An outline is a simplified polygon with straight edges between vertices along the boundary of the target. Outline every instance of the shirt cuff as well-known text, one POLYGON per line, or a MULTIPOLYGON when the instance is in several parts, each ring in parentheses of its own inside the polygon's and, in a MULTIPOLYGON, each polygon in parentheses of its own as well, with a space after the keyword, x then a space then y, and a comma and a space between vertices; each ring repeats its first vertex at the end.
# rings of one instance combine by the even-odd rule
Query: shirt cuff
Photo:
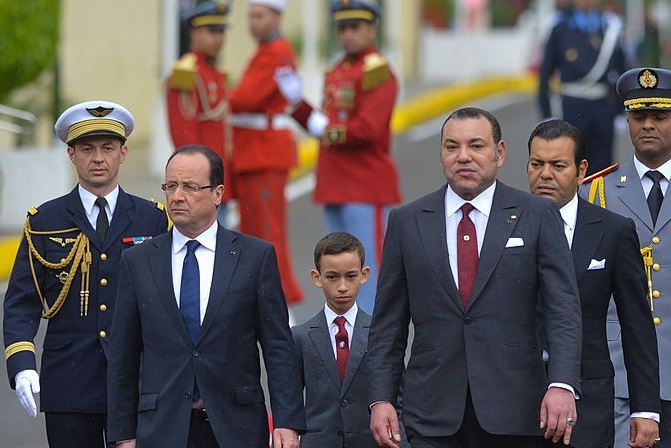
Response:
POLYGON ((568 384, 564 383, 556 382, 554 383, 550 383, 549 387, 548 385, 548 390, 553 387, 556 387, 564 389, 569 391, 573 394, 574 398, 574 399, 578 400, 580 398, 579 397, 576 393, 574 388, 568 384))
POLYGON ((657 422, 658 424, 660 421, 660 417, 659 413, 643 411, 639 412, 632 412, 630 418, 642 418, 651 419, 657 422))

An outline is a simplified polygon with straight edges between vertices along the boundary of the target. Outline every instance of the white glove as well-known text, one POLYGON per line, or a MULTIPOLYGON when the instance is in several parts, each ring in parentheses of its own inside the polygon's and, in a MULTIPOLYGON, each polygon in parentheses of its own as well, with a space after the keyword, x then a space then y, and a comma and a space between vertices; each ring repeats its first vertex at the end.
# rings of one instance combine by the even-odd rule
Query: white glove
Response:
POLYGON ((276 68, 274 76, 276 82, 281 93, 290 105, 294 105, 300 102, 302 98, 302 81, 300 75, 292 68, 288 66, 276 68))
POLYGON ((35 370, 27 369, 28 370, 23 370, 16 374, 15 378, 16 390, 17 395, 20 402, 23 407, 30 416, 35 417, 37 416, 37 407, 33 395, 40 392, 39 376, 35 370))
POLYGON ((329 123, 328 117, 321 112, 317 110, 313 110, 308 118, 307 123, 307 129, 310 134, 316 137, 321 139, 324 135, 325 129, 329 123))

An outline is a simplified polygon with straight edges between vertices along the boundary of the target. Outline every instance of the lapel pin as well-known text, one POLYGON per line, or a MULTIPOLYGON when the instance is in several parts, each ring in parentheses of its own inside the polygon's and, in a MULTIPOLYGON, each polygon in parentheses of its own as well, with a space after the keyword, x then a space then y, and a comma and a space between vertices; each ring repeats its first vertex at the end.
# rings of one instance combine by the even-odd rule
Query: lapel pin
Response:
POLYGON ((236 255, 236 251, 235 250, 231 250, 230 253, 232 255, 236 255))
POLYGON ((507 221, 508 224, 510 224, 518 217, 515 215, 511 215, 509 219, 507 221))
POLYGON ((620 178, 620 182, 622 183, 626 182, 627 177, 626 175, 622 175, 620 178))

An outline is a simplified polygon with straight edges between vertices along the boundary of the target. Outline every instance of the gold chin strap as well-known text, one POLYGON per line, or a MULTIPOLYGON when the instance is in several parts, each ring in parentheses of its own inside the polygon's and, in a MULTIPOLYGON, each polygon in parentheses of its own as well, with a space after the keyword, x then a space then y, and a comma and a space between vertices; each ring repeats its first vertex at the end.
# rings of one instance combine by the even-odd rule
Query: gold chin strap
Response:
POLYGON ((42 318, 49 319, 53 317, 60 311, 69 292, 73 280, 79 267, 81 266, 82 280, 80 295, 80 316, 86 316, 88 312, 90 267, 92 262, 89 239, 78 227, 56 231, 35 231, 31 229, 29 217, 24 223, 24 233, 29 249, 29 261, 34 284, 43 308, 42 318), (52 263, 43 258, 36 249, 32 240, 32 235, 53 235, 70 233, 79 231, 72 248, 66 257, 58 263, 52 263), (55 270, 62 269, 72 262, 72 265, 59 295, 50 308, 41 291, 35 270, 33 257, 37 259, 46 268, 55 270))
POLYGON ((652 249, 652 245, 650 245, 640 249, 641 254, 643 258, 644 266, 646 274, 648 291, 648 295, 650 306, 651 311, 654 311, 654 304, 652 280, 651 270, 653 263, 652 249))

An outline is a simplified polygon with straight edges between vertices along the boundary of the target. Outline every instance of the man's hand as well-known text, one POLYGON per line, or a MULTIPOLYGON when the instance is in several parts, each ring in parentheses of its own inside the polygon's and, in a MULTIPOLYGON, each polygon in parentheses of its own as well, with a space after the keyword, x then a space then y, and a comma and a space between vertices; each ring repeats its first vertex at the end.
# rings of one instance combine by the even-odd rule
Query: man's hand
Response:
POLYGON ((37 371, 30 369, 23 370, 16 374, 15 379, 16 388, 16 393, 21 404, 28 414, 33 417, 37 417, 37 407, 33 395, 39 393, 40 391, 39 377, 37 371))
POLYGON ((273 448, 298 448, 299 444, 298 433, 292 429, 282 428, 273 428, 273 448))
POLYGON ((577 421, 577 414, 574 396, 571 391, 558 387, 550 387, 546 393, 542 402, 540 416, 540 428, 546 430, 544 436, 547 439, 552 438, 553 443, 557 443, 562 438, 565 445, 569 444, 573 427, 577 421), (568 423, 573 421, 573 425, 568 423))
POLYGON ((307 123, 307 129, 310 134, 320 139, 324 137, 325 129, 329 123, 328 117, 321 112, 317 110, 313 110, 308 118, 307 123))
POLYGON ((274 78, 280 91, 289 104, 295 105, 301 101, 302 97, 302 81, 299 74, 292 68, 288 66, 276 68, 274 78))
POLYGON ((393 405, 388 402, 380 402, 373 405, 371 409, 371 417, 370 428, 378 445, 382 447, 397 448, 401 441, 401 436, 397 413, 393 405))
POLYGON ((651 447, 655 445, 659 436, 659 425, 655 420, 646 418, 630 418, 630 438, 628 445, 633 448, 642 448, 651 447))

